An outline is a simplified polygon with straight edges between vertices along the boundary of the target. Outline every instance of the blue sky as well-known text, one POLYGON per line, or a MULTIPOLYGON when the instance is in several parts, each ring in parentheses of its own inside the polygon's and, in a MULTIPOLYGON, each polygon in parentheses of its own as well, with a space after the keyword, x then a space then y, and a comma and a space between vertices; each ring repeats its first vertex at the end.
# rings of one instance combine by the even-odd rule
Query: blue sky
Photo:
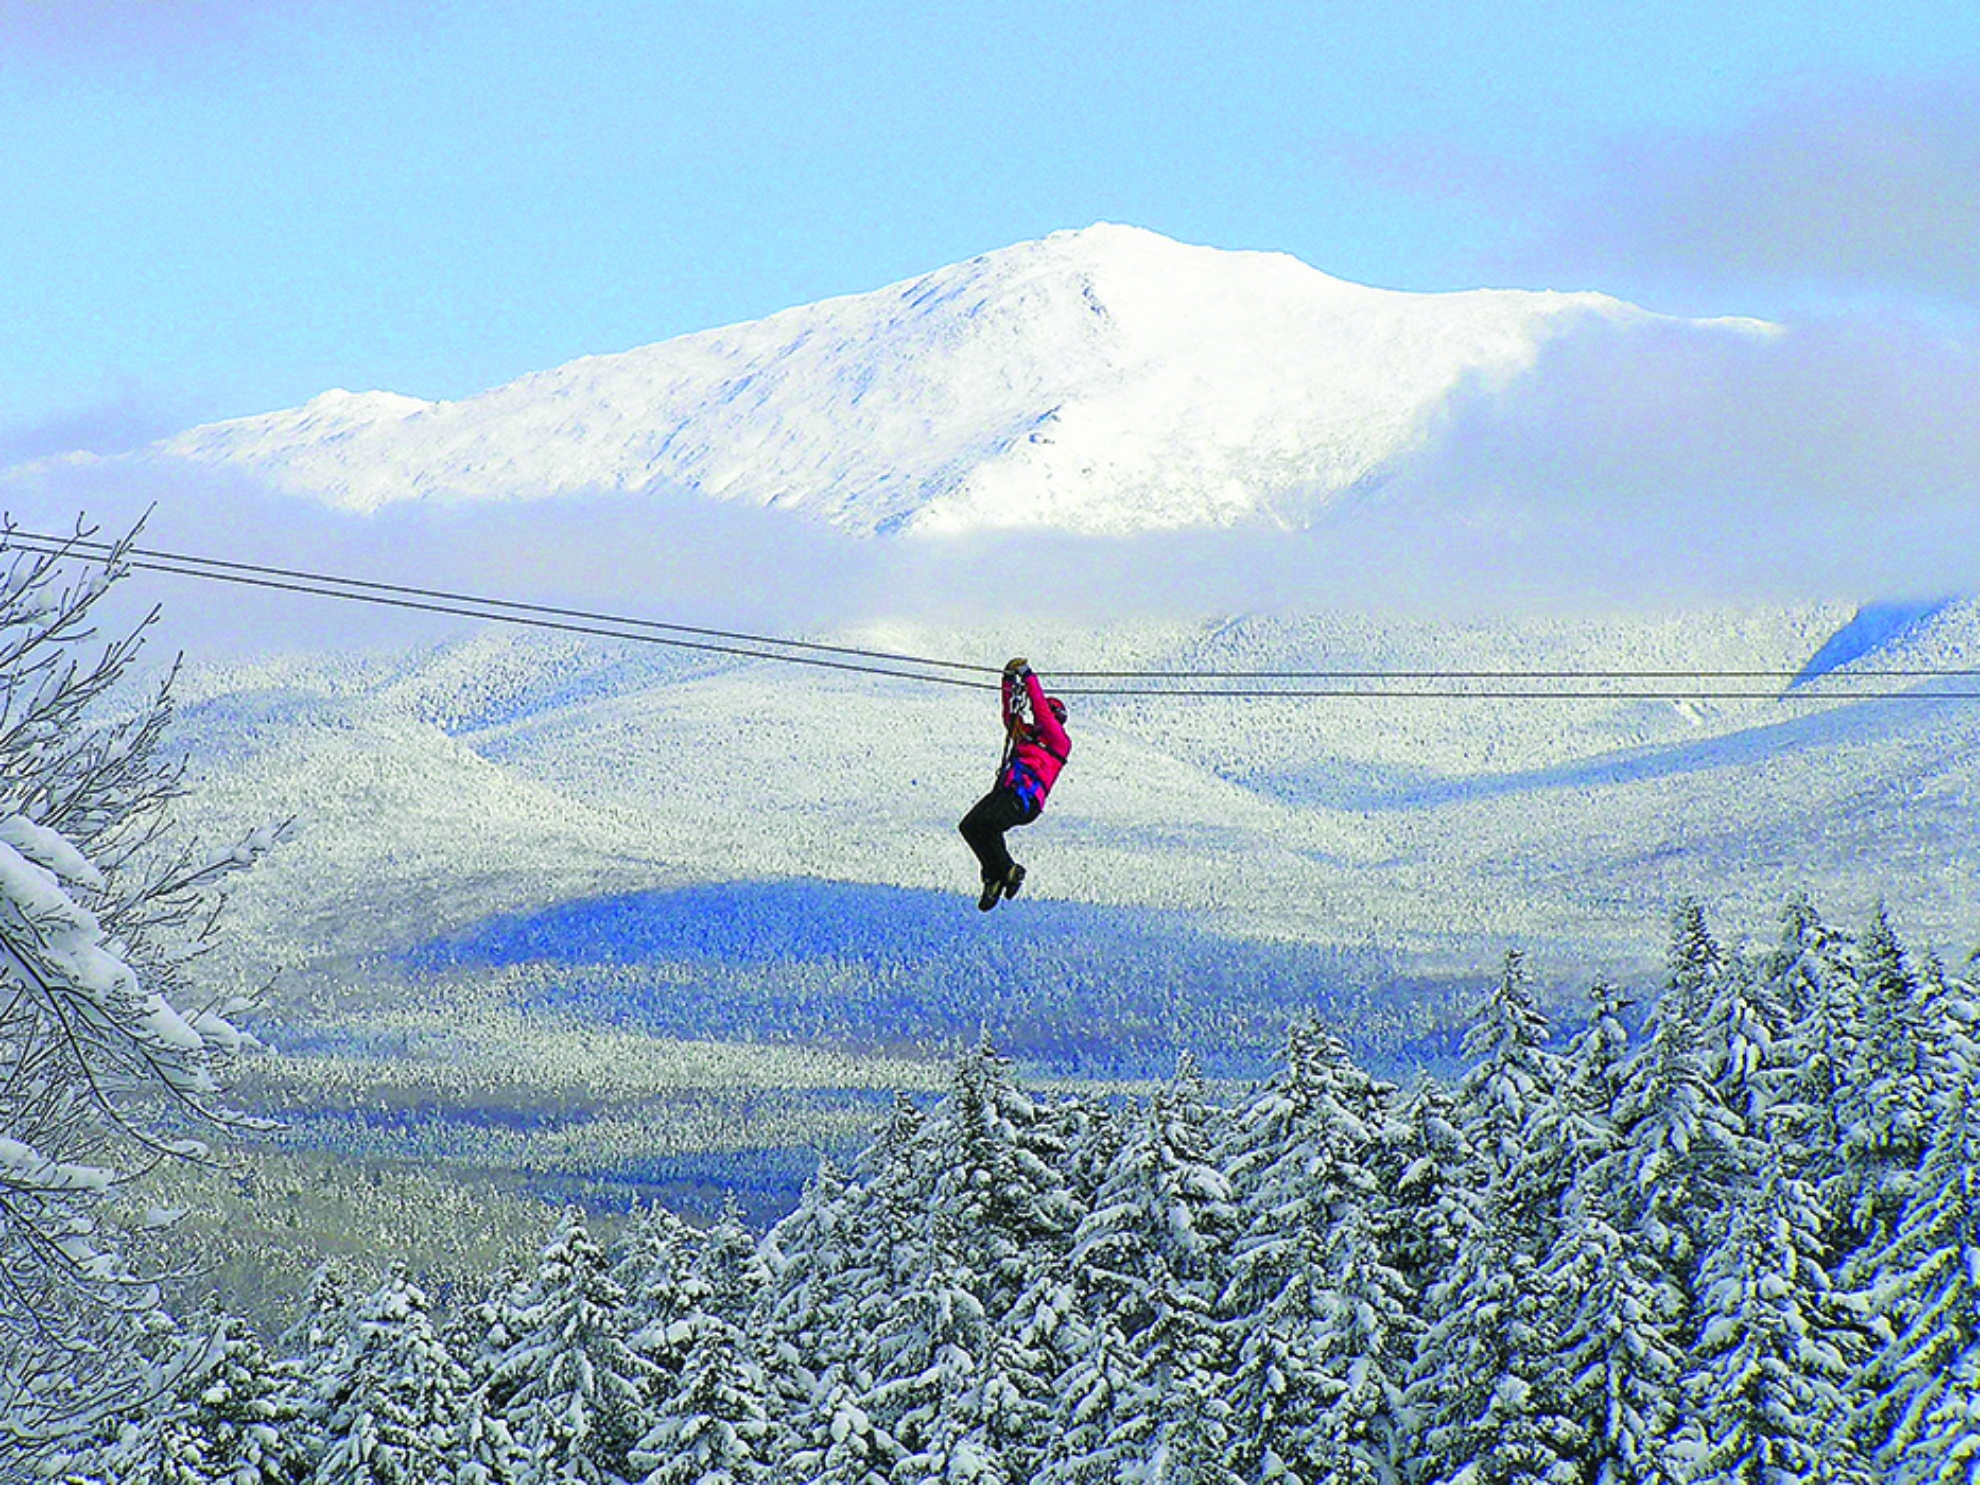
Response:
POLYGON ((539 3, 529 0, 413 6, 318 0, 0 0, 0 464, 67 446, 108 450, 201 421, 291 405, 333 385, 455 397, 558 363, 880 284, 1059 228, 1117 219, 1213 246, 1283 249, 1344 278, 1403 288, 1595 287, 1668 310, 1775 315, 1873 312, 1964 328, 1980 295, 1980 6, 1588 3, 1058 4, 539 3))

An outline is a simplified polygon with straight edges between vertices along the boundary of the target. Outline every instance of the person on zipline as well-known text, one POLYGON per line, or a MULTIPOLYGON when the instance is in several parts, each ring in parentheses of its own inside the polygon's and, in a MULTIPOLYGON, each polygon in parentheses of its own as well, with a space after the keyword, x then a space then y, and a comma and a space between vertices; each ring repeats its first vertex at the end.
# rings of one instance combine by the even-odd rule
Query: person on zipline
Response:
POLYGON ((1013 658, 1003 670, 1001 696, 1006 745, 995 786, 965 815, 958 828, 981 864, 982 890, 978 908, 989 912, 1001 898, 1014 897, 1023 883, 1026 868, 1012 860, 1004 841, 1005 831, 1034 822, 1069 755, 1071 743, 1062 724, 1067 710, 1057 697, 1049 697, 1024 658, 1013 658))

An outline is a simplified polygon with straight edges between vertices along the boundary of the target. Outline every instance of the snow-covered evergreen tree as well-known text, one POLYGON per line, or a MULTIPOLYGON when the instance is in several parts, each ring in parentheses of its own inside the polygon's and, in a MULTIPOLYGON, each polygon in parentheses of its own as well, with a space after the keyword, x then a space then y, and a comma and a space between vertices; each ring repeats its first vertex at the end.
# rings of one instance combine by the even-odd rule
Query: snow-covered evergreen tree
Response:
POLYGON ((1919 971, 1922 1047, 1934 1104, 1942 1109, 1957 1090, 1980 1075, 1980 985, 1975 982, 1971 960, 1965 974, 1950 974, 1936 955, 1928 955, 1919 971))
POLYGON ((1202 1283, 1171 1271, 1166 1255, 1157 1252, 1144 1297, 1150 1322, 1134 1338, 1139 1357, 1137 1400, 1144 1411, 1116 1419, 1115 1439, 1127 1447, 1122 1479, 1135 1481, 1240 1485, 1242 1478, 1233 1468, 1239 1436, 1226 1386, 1228 1338, 1217 1323, 1213 1301, 1202 1283))
POLYGON ((1007 1314, 998 1332, 988 1380, 991 1435, 1014 1478, 1030 1480, 1038 1475, 1054 1436, 1056 1421, 1065 1405, 1065 1385, 1086 1353, 1089 1331, 1068 1257, 1060 1254, 1007 1314))
MULTIPOLYGON (((1117 1402, 1129 1395, 1143 1412, 1090 1420, 1085 1431, 1100 1451, 1118 1451, 1125 1470, 1152 1468, 1159 1459, 1176 1457, 1164 1431, 1171 1422, 1192 1437, 1199 1421, 1211 1426, 1222 1401, 1198 1396, 1225 1364, 1214 1314, 1229 1274, 1228 1254, 1237 1216, 1228 1180, 1213 1158, 1213 1119, 1194 1060, 1184 1055, 1174 1078, 1160 1089, 1130 1125, 1074 1236, 1069 1259, 1086 1323, 1098 1337, 1110 1323, 1137 1358, 1133 1389, 1108 1388, 1117 1402)), ((1080 1382, 1089 1398, 1100 1379, 1088 1377, 1080 1382)))
POLYGON ((1927 1479, 1928 1456, 1945 1443, 1945 1429, 1973 1413, 1974 1396, 1958 1397, 1962 1364, 1970 1388, 1973 1361, 1980 1356, 1980 1114, 1971 1085, 1956 1090, 1930 1147, 1912 1197, 1891 1240, 1865 1265, 1875 1277, 1866 1298, 1871 1311, 1883 1320, 1889 1337, 1864 1369, 1858 1406, 1864 1432, 1885 1462, 1903 1479, 1927 1479))
POLYGON ((312 1460, 321 1454, 324 1415, 320 1400, 331 1391, 347 1362, 352 1339, 356 1299, 350 1270, 335 1261, 322 1263, 314 1273, 302 1314, 277 1340, 284 1370, 294 1374, 298 1391, 306 1406, 297 1427, 305 1452, 312 1460))
POLYGON ((298 1369, 274 1362, 245 1322, 228 1315, 217 1323, 212 1345, 212 1358, 196 1400, 195 1427, 206 1441, 213 1485, 285 1485, 305 1472, 309 1440, 302 1422, 308 1402, 298 1369))
POLYGON ((473 1385, 487 1393, 489 1406, 499 1413, 506 1413, 509 1387, 507 1382, 491 1383, 499 1363, 515 1343, 523 1322, 521 1316, 529 1301, 529 1285, 521 1264, 505 1264, 476 1300, 459 1313, 444 1333, 450 1350, 466 1369, 473 1385))
POLYGON ((104 1446, 63 1462, 63 1471, 110 1485, 286 1485, 307 1476, 311 1457, 303 1421, 307 1404, 298 1369, 273 1363, 245 1323, 232 1316, 216 1315, 189 1331, 177 1331, 174 1352, 161 1371, 162 1390, 142 1397, 129 1417, 104 1446))
POLYGON ((1789 1106, 1794 1067, 1785 1060, 1788 1027, 1785 1008, 1774 1000, 1772 988, 1743 956, 1735 952, 1728 959, 1722 973, 1708 990, 1700 1033, 1706 1064, 1721 1106, 1738 1119, 1742 1133, 1750 1142, 1770 1139, 1772 1122, 1785 1115, 1792 1124, 1797 1117, 1789 1106))
POLYGON ((657 1201, 643 1204, 632 1213, 611 1253, 611 1277, 625 1295, 626 1329, 634 1331, 660 1317, 670 1318, 687 1307, 682 1294, 699 1248, 699 1237, 687 1222, 657 1201))
POLYGON ((540 1256, 532 1283, 513 1318, 515 1337, 490 1372, 486 1389, 499 1398, 511 1430, 530 1452, 538 1477, 548 1485, 604 1485, 628 1475, 628 1452, 650 1427, 650 1382, 656 1366, 629 1345, 623 1331, 624 1293, 609 1274, 607 1257, 590 1233, 581 1212, 568 1208, 540 1256))
POLYGON ((1536 1386, 1547 1377, 1555 1338, 1541 1329, 1545 1313, 1534 1259, 1523 1248, 1522 1219, 1495 1184, 1477 1197, 1452 1265, 1424 1297, 1428 1329, 1419 1346, 1403 1402, 1409 1431, 1400 1450, 1413 1485, 1569 1485, 1576 1477, 1571 1462, 1580 1443, 1559 1399, 1536 1386))
POLYGON ((1689 1020, 1695 1025, 1702 1018, 1705 997, 1724 966, 1724 954, 1709 930, 1702 903, 1689 896, 1681 899, 1673 914, 1671 944, 1667 959, 1668 973, 1662 996, 1679 1000, 1689 1020))
POLYGON ((764 1485, 773 1479, 768 1463, 775 1449, 761 1368, 744 1333, 726 1321, 705 1316, 687 1353, 678 1382, 658 1410, 650 1429, 631 1452, 631 1464, 644 1474, 646 1485, 764 1485))
POLYGON ((499 1485, 517 1474, 504 1430, 484 1415, 464 1369, 448 1351, 433 1324, 426 1295, 397 1264, 383 1283, 359 1305, 353 1317, 348 1344, 334 1371, 323 1377, 321 1443, 311 1485, 424 1485, 460 1479, 463 1469, 499 1485))
POLYGON ((1895 1456, 1894 1485, 1980 1485, 1980 1351, 1970 1349, 1952 1363, 1944 1389, 1921 1418, 1916 1438, 1895 1456))
MULTIPOLYGON (((177 1386, 147 1393, 133 1411, 103 1432, 106 1436, 54 1456, 50 1462, 60 1469, 64 1485, 70 1480, 95 1485, 207 1485, 215 1478, 207 1444, 193 1419, 190 1398, 177 1386)), ((190 1379, 197 1388, 200 1359, 189 1355, 179 1362, 193 1372, 190 1379)), ((204 1349, 200 1338, 185 1338, 192 1348, 204 1349)))
POLYGON ((1830 997, 1830 989, 1836 978, 1850 974, 1847 963, 1851 949, 1846 936, 1826 924, 1806 892, 1791 893, 1780 914, 1777 939, 1762 963, 1762 975, 1771 995, 1790 1023, 1801 1021, 1819 1001, 1830 997))
POLYGON ((734 1192, 727 1193, 716 1219, 702 1235, 690 1272, 691 1297, 701 1313, 743 1329, 752 1323, 767 1275, 758 1254, 759 1241, 748 1227, 734 1192))
POLYGON ((1471 1068, 1459 1086, 1459 1111, 1467 1141, 1489 1174, 1500 1175, 1518 1168, 1527 1156, 1524 1134, 1545 1101, 1553 1096, 1562 1079, 1556 1058, 1545 1049, 1550 1027, 1538 1007, 1521 951, 1508 952, 1501 975, 1464 1039, 1461 1051, 1471 1068))
POLYGON ((1061 1345, 1075 1350, 1073 1362, 1060 1378, 1060 1402, 1035 1475, 1037 1485, 1106 1485, 1122 1478, 1134 1455, 1136 1422, 1146 1417, 1149 1410, 1140 1362, 1110 1314, 1103 1313, 1090 1322, 1076 1315, 1068 1317, 1071 1328, 1061 1345))
POLYGON ((1417 1295, 1425 1292, 1451 1265, 1470 1210, 1468 1187, 1472 1158, 1459 1129, 1454 1097, 1445 1085, 1425 1073, 1385 1121, 1377 1168, 1390 1201, 1381 1226, 1389 1260, 1417 1295))
MULTIPOLYGON (((1549 1387, 1568 1295, 1539 1283, 1544 1263, 1559 1241, 1562 1208, 1568 1194, 1615 1139, 1606 1111, 1576 1103, 1570 1065, 1547 1049, 1547 1021, 1539 1011, 1522 957, 1514 951, 1462 1046, 1473 1064, 1460 1084, 1455 1108, 1469 1162, 1448 1203, 1457 1246, 1453 1260, 1424 1295, 1428 1325, 1411 1373, 1406 1402, 1415 1432, 1412 1464, 1419 1480, 1566 1481, 1582 1440, 1562 1395, 1549 1387)), ((1617 1029, 1602 1021, 1579 1047, 1590 1080, 1614 1079, 1614 1069, 1602 1063, 1617 1029)))
POLYGON ((1842 1092, 1862 1029, 1861 993, 1854 967, 1854 946, 1843 932, 1826 926, 1806 897, 1792 898, 1783 915, 1780 941, 1766 963, 1767 994, 1785 1011, 1786 1025, 1778 1051, 1779 1061, 1788 1071, 1782 1097, 1793 1109, 1791 1136, 1782 1142, 1779 1150, 1789 1172, 1808 1183, 1828 1213, 1847 1207, 1841 1192, 1843 1136, 1842 1092))
POLYGON ((1098 1100, 1069 1098, 1057 1110, 1067 1149, 1065 1164, 1069 1194, 1081 1219, 1090 1209, 1126 1136, 1119 1113, 1098 1100))
POLYGON ((1158 1091, 1131 1127, 1073 1240, 1072 1262, 1096 1307, 1112 1312, 1124 1334, 1134 1341, 1155 1319, 1148 1282, 1158 1258, 1177 1282, 1191 1287, 1205 1308, 1215 1304, 1227 1277, 1229 1247, 1236 1218, 1229 1180, 1213 1161, 1211 1117, 1195 1062, 1185 1054, 1175 1077, 1158 1091))
MULTIPOLYGON (((1386 1260, 1377 1218, 1367 1206, 1348 1209, 1337 1226, 1320 1272, 1316 1321, 1311 1344, 1319 1375, 1326 1379, 1323 1407, 1306 1435, 1287 1439, 1289 1448, 1278 1453, 1279 1468, 1286 1478, 1323 1481, 1333 1485, 1385 1485, 1393 1476, 1393 1463, 1403 1429, 1405 1389, 1421 1328, 1406 1281, 1386 1260)), ((1274 1479, 1268 1468, 1259 1479, 1274 1479)))
POLYGON ((1537 1145, 1557 1151, 1572 1184, 1585 1170, 1614 1158, 1620 1143, 1615 1118, 1633 1045, 1625 1018, 1632 1004, 1615 985, 1599 979, 1589 989, 1589 1020, 1573 1038, 1558 1063, 1559 1096, 1541 1110, 1537 1125, 1537 1145))
POLYGON ((1568 1137, 1560 1104, 1565 1079, 1559 1058, 1546 1048, 1550 1027, 1537 1005, 1523 956, 1516 950, 1507 954, 1502 974, 1461 1046, 1471 1068, 1458 1086, 1456 1109, 1474 1168, 1469 1181, 1474 1190, 1493 1189, 1500 1219, 1513 1225, 1503 1236, 1533 1260, 1552 1242, 1561 1196, 1573 1179, 1576 1151, 1568 1137))
MULTIPOLYGON (((1842 1165, 1837 1193, 1848 1228, 1848 1249, 1867 1258, 1888 1239, 1909 1197, 1929 1135, 1936 1076, 1925 1055, 1932 1041, 1921 986, 1881 904, 1860 944, 1861 1025, 1839 1099, 1842 1165)), ((1845 1262, 1845 1272, 1857 1277, 1857 1266, 1845 1262)))
POLYGON ((1369 1162, 1378 1152, 1378 1121, 1389 1090, 1355 1067, 1341 1042, 1319 1025, 1303 1021, 1290 1030, 1283 1065, 1237 1118, 1218 1151, 1219 1164, 1231 1177, 1239 1221, 1219 1313, 1235 1352, 1229 1388, 1238 1469, 1261 1480, 1305 1479, 1300 1461, 1314 1456, 1324 1416, 1341 1393, 1341 1379, 1352 1367, 1364 1382, 1372 1362, 1378 1373, 1395 1362, 1390 1327, 1401 1319, 1391 1309, 1408 1287, 1380 1253, 1371 1211, 1380 1203, 1379 1180, 1369 1162), (1346 1274, 1365 1290, 1354 1301, 1381 1307, 1347 1314, 1329 1276, 1329 1254, 1342 1255, 1346 1274), (1377 1357, 1356 1352, 1366 1339, 1337 1327, 1346 1318, 1380 1330, 1377 1357))
POLYGON ((1557 1319, 1555 1348, 1542 1373, 1542 1390, 1572 1423, 1576 1457, 1590 1485, 1670 1485, 1683 1477, 1668 1447, 1680 1409, 1679 1385, 1685 1358, 1678 1326, 1685 1309, 1683 1295, 1633 1230, 1615 1225, 1606 1209, 1601 1166, 1592 1164, 1569 1196, 1560 1233, 1537 1279, 1557 1319))
POLYGON ((353 1281, 348 1269, 337 1261, 322 1263, 315 1271, 302 1316, 282 1338, 282 1343, 292 1352, 326 1362, 346 1349, 353 1310, 353 1281))
POLYGON ((817 1410, 821 1420, 779 1466, 782 1478, 802 1479, 816 1485, 891 1485, 894 1467, 903 1455, 898 1445, 873 1423, 848 1382, 840 1381, 829 1385, 817 1410))
MULTIPOLYGON (((1279 1234, 1286 1242, 1302 1226, 1315 1226, 1323 1233, 1351 1207, 1366 1206, 1378 1193, 1378 1178, 1368 1163, 1377 1149, 1380 1116, 1393 1089, 1374 1080, 1353 1063, 1343 1042, 1318 1024, 1307 1020, 1291 1028, 1281 1066, 1253 1100, 1237 1113, 1214 1155, 1228 1178, 1242 1230, 1233 1252, 1233 1285, 1248 1288, 1247 1272, 1261 1262, 1269 1268, 1279 1234)), ((1264 1276, 1252 1288, 1261 1293, 1271 1280, 1264 1276)))
POLYGON ((934 1135, 939 1149, 936 1201, 954 1215, 964 1260, 982 1279, 993 1324, 998 1322, 1072 1232, 1079 1216, 1065 1180, 1066 1145, 1056 1121, 1012 1081, 1008 1060, 998 1055, 986 1038, 957 1062, 953 1086, 939 1113, 934 1135))
POLYGON ((982 1280, 965 1263, 951 1216, 937 1212, 922 1272, 897 1296, 876 1337, 874 1384, 861 1406, 902 1452, 894 1471, 898 1480, 919 1482, 1004 1482, 1011 1478, 997 1446, 986 1383, 996 1337, 980 1295, 982 1280))
MULTIPOLYGON (((1228 1387, 1234 1462, 1247 1477, 1267 1482, 1310 1479, 1300 1463, 1313 1455, 1322 1419, 1337 1390, 1336 1358, 1324 1354, 1319 1327, 1334 1316, 1335 1297, 1327 1288, 1326 1261, 1329 1242, 1344 1242, 1343 1230, 1360 1215, 1359 1209, 1336 1228, 1289 1227, 1282 1241, 1275 1235, 1271 1262, 1245 1263, 1240 1282, 1259 1291, 1224 1319, 1232 1367, 1228 1387)), ((1364 1220, 1359 1226, 1361 1240, 1372 1242, 1364 1220)))
POLYGON ((876 1344, 898 1295, 906 1291, 926 1268, 936 1175, 926 1116, 899 1094, 879 1139, 855 1163, 857 1183, 847 1202, 846 1230, 849 1259, 843 1278, 844 1365, 855 1394, 863 1397, 877 1374, 876 1344))
POLYGON ((1742 1121, 1719 1100, 1713 1060, 1700 1024, 1708 1009, 1711 990, 1724 969, 1725 957, 1709 932, 1700 903, 1686 897, 1675 912, 1664 987, 1652 1011, 1646 1040, 1627 1066, 1617 1100, 1615 1120, 1620 1140, 1618 1179, 1612 1188, 1629 1199, 1616 1213, 1635 1224, 1687 1288, 1700 1256, 1722 1229, 1728 1198, 1748 1177, 1753 1152, 1745 1142, 1742 1121))
POLYGON ((679 1377, 705 1315, 705 1286, 699 1272, 702 1262, 701 1235, 690 1233, 686 1246, 669 1253, 667 1263, 657 1264, 640 1276, 642 1283, 638 1300, 628 1293, 622 1305, 622 1320, 630 1329, 627 1343, 652 1365, 654 1397, 663 1397, 679 1377))
POLYGON ((1738 1485, 1849 1477, 1848 1411, 1844 1387, 1854 1362, 1858 1325, 1845 1300, 1833 1291, 1819 1261, 1821 1215, 1807 1191, 1770 1151, 1764 1158, 1758 1188, 1738 1207, 1723 1238, 1706 1254, 1700 1269, 1696 1337, 1684 1386, 1691 1412, 1691 1479, 1698 1485, 1738 1485))
POLYGON ((1047 1286, 1063 1294, 1067 1309, 1052 1308, 1049 1312, 1027 1303, 1042 1291, 1036 1284, 993 1333, 991 1350, 985 1362, 983 1397, 986 1436, 1013 1480, 1031 1481, 1039 1466, 1059 1400, 1056 1387, 1068 1368, 1056 1323, 1069 1315, 1073 1297, 1070 1286, 1047 1286))
POLYGON ((643 1354, 662 1358, 663 1388, 649 1427, 630 1454, 632 1467, 656 1485, 704 1480, 738 1482, 766 1479, 774 1461, 789 1455, 802 1439, 802 1421, 771 1413, 773 1397, 763 1359, 769 1336, 758 1331, 764 1308, 764 1286, 774 1280, 774 1268, 764 1261, 731 1193, 716 1221, 701 1236, 691 1265, 673 1302, 683 1307, 675 1318, 656 1317, 636 1339, 643 1354))
POLYGON ((1698 978, 1705 964, 1719 965, 1717 950, 1707 952, 1689 915, 1681 917, 1672 978, 1652 1014, 1646 1043, 1628 1064, 1617 1105, 1618 1161, 1615 1215, 1638 1229, 1686 1290, 1701 1253, 1719 1235, 1729 1197, 1746 1181, 1752 1154, 1739 1119, 1722 1105, 1693 1015, 1707 985, 1698 978))
POLYGON ((798 1472, 822 1470, 829 1454, 840 1471, 878 1458, 856 1405, 861 1389, 850 1377, 855 1351, 848 1318, 854 1306, 848 1280, 853 1256, 848 1245, 851 1220, 845 1180, 827 1156, 806 1186, 794 1211, 773 1227, 758 1249, 765 1283, 759 1323, 769 1408, 786 1422, 782 1437, 789 1454, 803 1454, 802 1464, 781 1456, 774 1462, 798 1472))

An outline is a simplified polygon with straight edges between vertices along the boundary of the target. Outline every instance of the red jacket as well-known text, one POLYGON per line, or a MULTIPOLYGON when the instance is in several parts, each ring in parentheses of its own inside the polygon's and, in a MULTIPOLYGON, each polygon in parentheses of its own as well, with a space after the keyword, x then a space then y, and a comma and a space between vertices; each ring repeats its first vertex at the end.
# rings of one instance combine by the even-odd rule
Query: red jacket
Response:
POLYGON ((1020 722, 1021 700, 1010 674, 1004 676, 1002 686, 1002 710, 1007 733, 1016 738, 999 778, 1000 785, 1009 788, 1027 802, 1041 808, 1069 755, 1071 742, 1063 726, 1047 704, 1046 694, 1036 675, 1028 670, 1020 674, 1032 721, 1028 729, 1020 722))

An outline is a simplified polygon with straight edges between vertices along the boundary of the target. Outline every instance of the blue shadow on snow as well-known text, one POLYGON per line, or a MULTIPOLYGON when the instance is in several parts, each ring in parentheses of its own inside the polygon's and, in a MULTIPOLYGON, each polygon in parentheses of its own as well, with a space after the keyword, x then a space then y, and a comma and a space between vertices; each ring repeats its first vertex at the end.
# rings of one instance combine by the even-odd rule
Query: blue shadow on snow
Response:
POLYGON ((1323 946, 1234 940, 1203 931, 1181 914, 1019 897, 984 915, 969 896, 895 887, 794 879, 711 884, 563 904, 540 912, 498 917, 411 951, 406 967, 427 973, 532 963, 546 967, 535 999, 592 1020, 664 1036, 926 1050, 989 1033, 1002 1048, 1031 1064, 1058 1072, 1108 1076, 1166 1076, 1180 1048, 1195 1051, 1210 1076, 1254 1076, 1271 1062, 1290 1019, 1308 1011, 1330 1014, 1348 985, 1394 983, 1393 968, 1372 954, 1323 946))

